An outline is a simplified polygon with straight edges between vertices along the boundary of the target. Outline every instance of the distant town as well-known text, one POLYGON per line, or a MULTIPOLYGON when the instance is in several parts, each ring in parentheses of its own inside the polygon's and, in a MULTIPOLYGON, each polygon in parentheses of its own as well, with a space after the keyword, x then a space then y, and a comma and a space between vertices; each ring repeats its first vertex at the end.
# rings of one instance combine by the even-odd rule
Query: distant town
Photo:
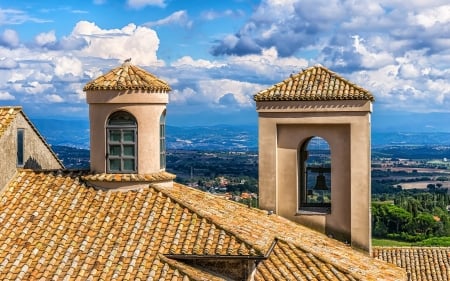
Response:
MULTIPOLYGON (((386 245, 402 243, 413 245, 450 246, 450 143, 446 143, 442 133, 434 137, 437 142, 433 144, 433 134, 408 134, 414 143, 406 143, 401 134, 392 134, 389 139, 389 143, 380 143, 379 139, 372 144, 372 229, 374 245, 386 245)), ((167 144, 167 171, 177 175, 176 181, 189 186, 199 189, 254 207, 258 207, 258 169, 257 130, 251 127, 215 126, 186 128, 169 127, 170 133, 167 144)), ((53 144, 51 134, 48 141, 68 169, 89 169, 89 151, 81 145, 68 142, 53 144)), ((68 134, 58 132, 59 136, 68 134)), ((86 140, 73 139, 77 142, 86 140)))

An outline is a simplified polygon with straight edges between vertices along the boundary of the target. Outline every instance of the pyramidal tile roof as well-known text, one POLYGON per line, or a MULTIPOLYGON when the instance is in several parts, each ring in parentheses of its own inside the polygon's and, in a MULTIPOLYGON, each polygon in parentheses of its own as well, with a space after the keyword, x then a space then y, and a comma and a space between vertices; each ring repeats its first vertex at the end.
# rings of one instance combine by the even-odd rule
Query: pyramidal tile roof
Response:
POLYGON ((0 138, 6 130, 19 112, 21 112, 22 108, 20 107, 0 107, 0 138))
POLYGON ((189 260, 197 258, 208 259, 226 258, 258 261, 254 280, 291 280, 295 277, 311 280, 406 280, 406 273, 398 267, 356 251, 344 244, 280 217, 200 191, 175 183, 172 188, 152 186, 138 190, 118 192, 97 190, 87 185, 82 178, 85 172, 67 171, 42 171, 20 170, 0 194, 0 280, 60 280, 64 279, 93 280, 230 280, 215 271, 209 270, 189 260))
POLYGON ((120 66, 111 70, 105 74, 87 83, 83 89, 84 91, 103 90, 142 90, 156 92, 169 92, 171 89, 167 83, 141 68, 131 64, 128 60, 120 66))
POLYGON ((356 85, 341 77, 337 74, 320 65, 317 65, 306 69, 296 75, 292 75, 288 78, 254 95, 254 100, 258 102, 267 101, 319 101, 342 100, 365 100, 374 101, 373 95, 368 91, 356 85))

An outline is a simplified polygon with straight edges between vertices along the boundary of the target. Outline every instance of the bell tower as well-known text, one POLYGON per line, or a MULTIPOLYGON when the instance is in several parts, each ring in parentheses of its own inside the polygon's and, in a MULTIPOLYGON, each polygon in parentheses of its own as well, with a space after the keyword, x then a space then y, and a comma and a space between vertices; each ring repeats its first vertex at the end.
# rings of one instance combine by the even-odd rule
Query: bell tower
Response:
POLYGON ((131 59, 127 59, 122 65, 87 83, 83 89, 86 93, 86 99, 89 106, 90 132, 90 167, 92 175, 85 178, 100 188, 111 189, 124 189, 137 187, 139 182, 145 184, 149 182, 171 183, 175 176, 165 172, 165 151, 165 128, 166 106, 168 102, 168 94, 171 89, 167 83, 139 67, 131 64, 131 59))
POLYGON ((322 66, 316 65, 290 77, 255 95, 259 126, 259 207, 268 210, 345 242, 350 243, 352 247, 370 252, 371 248, 370 200, 371 196, 370 155, 370 119, 374 98, 368 91, 350 82, 322 66))

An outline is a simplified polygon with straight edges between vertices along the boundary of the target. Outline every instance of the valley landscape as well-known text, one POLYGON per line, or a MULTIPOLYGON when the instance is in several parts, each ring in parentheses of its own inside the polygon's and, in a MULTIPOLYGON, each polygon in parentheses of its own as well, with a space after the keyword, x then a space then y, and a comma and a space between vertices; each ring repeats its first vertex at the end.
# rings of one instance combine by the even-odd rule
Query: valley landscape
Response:
MULTIPOLYGON (((450 246, 450 151, 450 133, 428 133, 373 132, 372 139, 372 226, 375 245, 403 243, 418 245, 429 245, 450 246)), ((167 127, 167 171, 177 175, 176 181, 206 191, 257 207, 258 187, 258 134, 256 126, 214 125, 216 126, 167 127)), ((89 137, 87 125, 81 122, 72 121, 58 122, 63 125, 56 131, 52 125, 57 121, 37 120, 35 124, 68 169, 89 169, 89 137)))

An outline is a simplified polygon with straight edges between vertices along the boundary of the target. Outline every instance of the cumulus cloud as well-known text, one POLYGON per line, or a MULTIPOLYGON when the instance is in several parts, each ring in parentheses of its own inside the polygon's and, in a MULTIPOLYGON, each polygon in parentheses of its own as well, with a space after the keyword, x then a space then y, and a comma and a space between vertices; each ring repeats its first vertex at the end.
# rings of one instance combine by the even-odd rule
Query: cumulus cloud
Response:
POLYGON ((0 100, 4 101, 11 100, 15 100, 15 97, 8 92, 2 91, 0 91, 0 100))
POLYGON ((145 23, 144 26, 152 27, 153 26, 173 25, 177 25, 188 28, 191 28, 193 23, 189 18, 187 11, 183 10, 181 11, 177 11, 173 13, 167 17, 159 20, 158 21, 150 22, 145 23))
POLYGON ((53 60, 55 67, 54 71, 55 75, 61 78, 63 78, 70 75, 78 77, 82 75, 83 71, 82 62, 78 59, 74 57, 60 56, 62 57, 55 57, 53 60))
POLYGON ((76 24, 70 37, 75 39, 80 38, 88 43, 79 51, 79 55, 84 56, 89 56, 106 59, 115 59, 124 60, 130 57, 133 59, 133 63, 141 65, 150 65, 160 63, 157 59, 156 52, 159 46, 159 39, 155 31, 147 27, 137 26, 131 23, 120 29, 102 29, 94 23, 85 21, 81 21, 76 24))
POLYGON ((54 31, 53 30, 48 32, 39 34, 35 37, 35 41, 38 46, 44 46, 50 44, 52 44, 56 42, 56 36, 54 31))
POLYGON ((7 47, 13 48, 18 47, 20 42, 19 37, 16 31, 11 29, 6 29, 0 36, 0 45, 7 47))

